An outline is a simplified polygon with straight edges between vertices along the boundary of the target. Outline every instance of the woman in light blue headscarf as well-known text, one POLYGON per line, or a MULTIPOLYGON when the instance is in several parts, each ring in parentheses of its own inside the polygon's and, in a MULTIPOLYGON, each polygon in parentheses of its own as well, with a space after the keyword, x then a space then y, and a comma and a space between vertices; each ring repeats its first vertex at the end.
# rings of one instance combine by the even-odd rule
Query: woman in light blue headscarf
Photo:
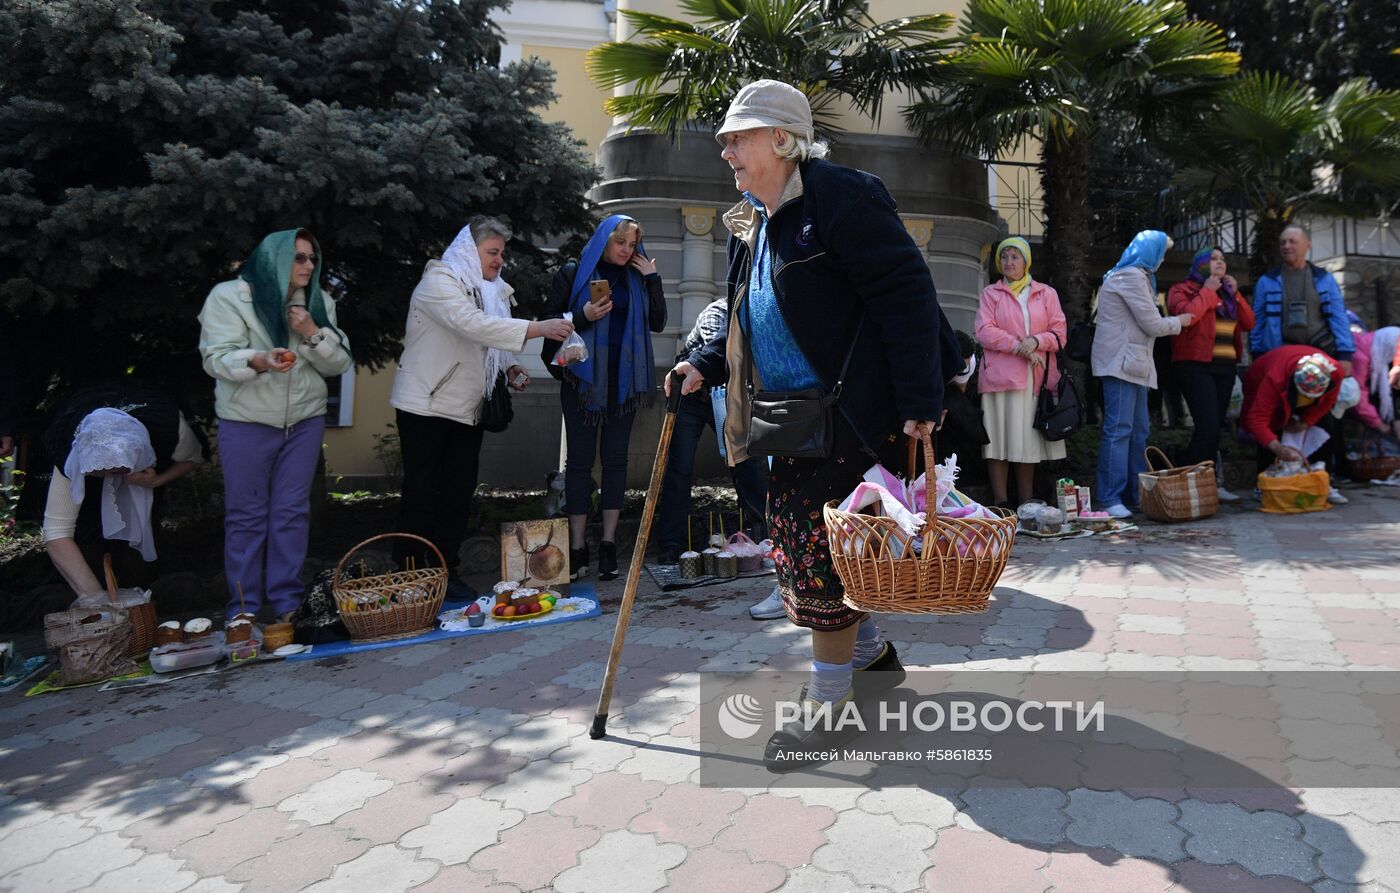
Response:
POLYGON ((1158 336, 1175 335, 1195 320, 1190 312, 1164 318, 1158 309, 1155 273, 1173 242, 1164 232, 1152 230, 1137 233, 1116 264, 1105 275, 1097 299, 1096 326, 1090 366, 1103 385, 1104 415, 1098 461, 1095 498, 1114 518, 1128 518, 1138 507, 1137 475, 1146 469, 1144 452, 1149 431, 1148 391, 1158 385, 1152 347, 1158 336))
MULTIPOLYGON (((641 227, 634 218, 618 214, 604 219, 586 245, 579 261, 566 264, 555 276, 545 316, 569 316, 588 349, 588 357, 561 370, 552 364, 548 368, 561 379, 561 400, 566 430, 565 500, 570 524, 570 567, 572 580, 588 574, 590 561, 585 529, 592 486, 591 474, 601 438, 602 483, 601 488, 602 530, 597 568, 600 581, 617 578, 615 535, 626 481, 628 442, 637 404, 647 400, 657 384, 651 336, 664 330, 667 312, 661 279, 643 244, 641 227)), ((547 363, 560 345, 546 340, 544 352, 547 363)))

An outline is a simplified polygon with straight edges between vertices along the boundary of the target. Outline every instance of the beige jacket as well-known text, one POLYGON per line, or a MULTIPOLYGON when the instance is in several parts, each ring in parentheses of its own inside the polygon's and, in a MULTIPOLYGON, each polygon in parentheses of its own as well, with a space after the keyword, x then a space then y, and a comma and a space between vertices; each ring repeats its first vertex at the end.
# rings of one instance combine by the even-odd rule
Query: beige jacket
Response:
MULTIPOLYGON (((199 347, 204 370, 215 379, 215 409, 217 418, 286 428, 327 411, 326 377, 342 375, 353 367, 353 359, 343 333, 325 326, 320 331, 322 339, 314 349, 295 332, 289 332, 289 347, 298 354, 298 361, 288 372, 257 372, 248 365, 253 355, 276 347, 255 311, 251 289, 247 281, 236 279, 217 284, 206 299, 198 318, 201 325, 199 347)), ((336 325, 335 301, 322 293, 330 325, 336 325)), ((300 293, 294 295, 294 303, 302 303, 300 293)))
POLYGON ((417 415, 439 417, 469 425, 478 425, 486 392, 486 364, 488 347, 514 352, 523 349, 529 322, 518 319, 501 319, 484 311, 479 293, 469 292, 443 262, 430 260, 412 297, 406 327, 405 344, 389 400, 393 407, 417 415))
POLYGON ((1174 317, 1163 317, 1159 311, 1148 274, 1139 267, 1126 267, 1117 271, 1104 282, 1098 294, 1095 334, 1092 349, 1091 365, 1093 374, 1098 377, 1111 376, 1134 384, 1157 388, 1157 379, 1153 351, 1154 341, 1160 337, 1180 334, 1180 321, 1174 317))

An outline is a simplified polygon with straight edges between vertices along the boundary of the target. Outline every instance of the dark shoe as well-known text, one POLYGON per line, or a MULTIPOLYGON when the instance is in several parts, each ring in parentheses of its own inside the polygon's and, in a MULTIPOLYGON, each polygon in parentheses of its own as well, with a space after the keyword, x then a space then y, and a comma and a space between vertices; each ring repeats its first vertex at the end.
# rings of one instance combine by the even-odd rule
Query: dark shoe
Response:
POLYGON ((617 552, 616 543, 604 540, 599 543, 598 576, 599 581, 608 581, 616 579, 618 575, 617 552))
POLYGON ((450 601, 473 601, 479 598, 479 593, 469 584, 457 578, 450 578, 447 584, 446 599, 450 601))
MULTIPOLYGON (((821 755, 831 752, 861 733, 854 723, 840 724, 839 720, 853 694, 849 692, 832 705, 829 723, 817 716, 809 726, 802 716, 777 731, 767 740, 763 755, 765 766, 772 772, 785 772, 805 766, 830 762, 821 755)), ((803 698, 804 705, 814 711, 818 708, 816 702, 803 698)))
POLYGON ((667 545, 662 545, 658 550, 656 559, 657 565, 668 566, 674 566, 679 564, 679 557, 681 549, 677 546, 667 545))
POLYGON ((590 559, 589 550, 586 544, 578 549, 570 549, 570 580, 577 580, 587 576, 590 570, 589 565, 590 559))
POLYGON ((898 657, 896 648, 891 641, 885 640, 882 653, 869 664, 864 667, 856 669, 853 676, 855 687, 858 695, 894 688, 907 679, 907 674, 898 657))
MULTIPOLYGON (((869 664, 863 667, 853 669, 853 694, 858 700, 872 694, 894 688, 907 679, 907 673, 898 658, 896 649, 892 642, 885 640, 881 654, 869 664)), ((798 698, 806 700, 807 695, 807 687, 804 682, 798 698)))

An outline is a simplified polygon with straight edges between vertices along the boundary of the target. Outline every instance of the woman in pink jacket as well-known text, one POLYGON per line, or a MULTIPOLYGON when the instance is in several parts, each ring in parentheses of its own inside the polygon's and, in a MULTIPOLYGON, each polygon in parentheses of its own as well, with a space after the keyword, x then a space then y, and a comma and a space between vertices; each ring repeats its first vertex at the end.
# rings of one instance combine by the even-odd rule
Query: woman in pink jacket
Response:
POLYGON ((1001 242, 997 250, 997 268, 1003 277, 981 291, 975 334, 985 351, 979 386, 990 442, 984 447, 995 503, 1006 507, 1009 464, 1015 464, 1018 501, 1023 503, 1031 498, 1036 463, 1066 457, 1065 443, 1046 441, 1033 426, 1037 394, 1047 375, 1052 389, 1060 378, 1055 358, 1066 338, 1066 321, 1055 289, 1030 278, 1031 253, 1027 240, 1015 236, 1001 242))

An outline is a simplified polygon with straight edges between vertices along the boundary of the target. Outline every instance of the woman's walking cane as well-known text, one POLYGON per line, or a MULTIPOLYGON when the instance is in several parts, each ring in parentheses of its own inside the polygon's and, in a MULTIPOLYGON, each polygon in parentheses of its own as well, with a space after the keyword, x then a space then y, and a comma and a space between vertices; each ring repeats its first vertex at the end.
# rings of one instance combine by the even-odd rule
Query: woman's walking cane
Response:
POLYGON ((635 542, 621 606, 619 612, 597 709, 589 736, 595 740, 604 737, 611 696, 628 625, 645 556, 656 506, 660 493, 676 416, 680 404, 683 376, 673 373, 670 377, 670 390, 649 485, 646 495, 641 522, 635 542))

